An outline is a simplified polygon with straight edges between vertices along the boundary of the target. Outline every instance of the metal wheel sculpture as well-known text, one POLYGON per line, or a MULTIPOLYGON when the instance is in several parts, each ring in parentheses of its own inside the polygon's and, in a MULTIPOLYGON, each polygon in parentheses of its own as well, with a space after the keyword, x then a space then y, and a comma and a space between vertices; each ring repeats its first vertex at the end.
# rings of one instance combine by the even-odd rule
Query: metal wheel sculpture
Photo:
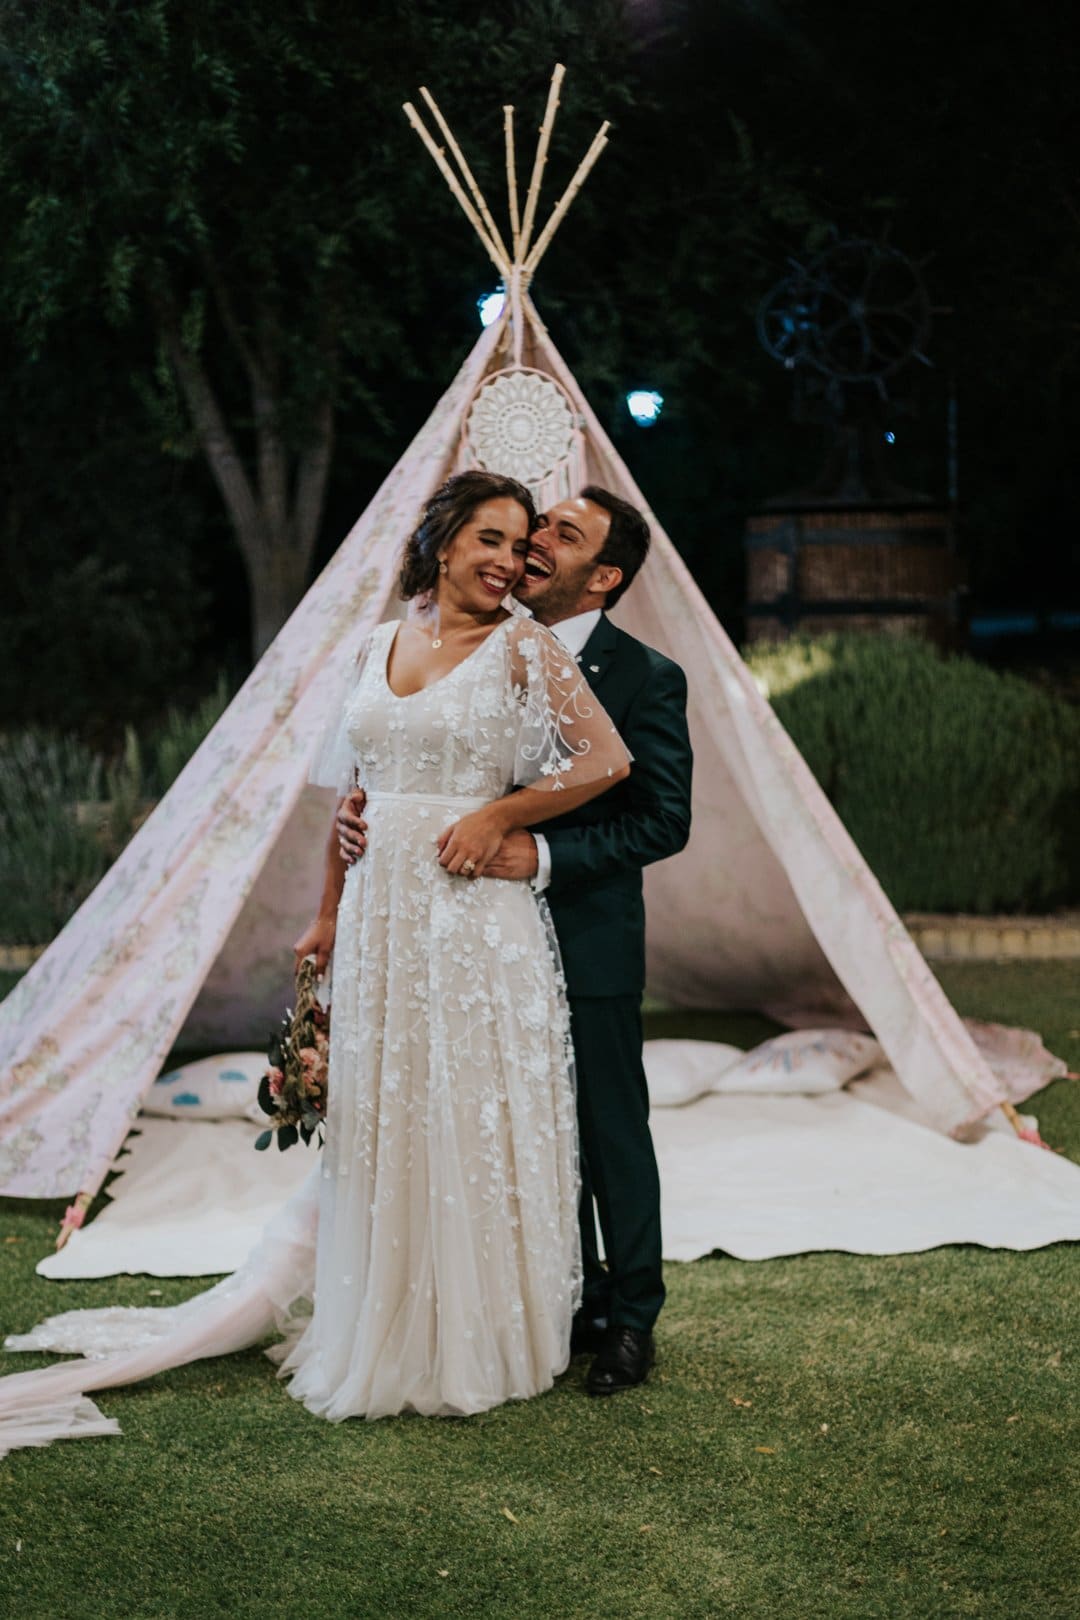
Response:
POLYGON ((931 327, 930 301, 919 270, 905 255, 883 243, 861 238, 834 242, 804 266, 799 264, 766 295, 757 313, 757 332, 763 348, 790 371, 806 366, 823 376, 834 391, 845 385, 870 385, 886 398, 886 381, 912 359, 930 366, 925 350, 931 327))

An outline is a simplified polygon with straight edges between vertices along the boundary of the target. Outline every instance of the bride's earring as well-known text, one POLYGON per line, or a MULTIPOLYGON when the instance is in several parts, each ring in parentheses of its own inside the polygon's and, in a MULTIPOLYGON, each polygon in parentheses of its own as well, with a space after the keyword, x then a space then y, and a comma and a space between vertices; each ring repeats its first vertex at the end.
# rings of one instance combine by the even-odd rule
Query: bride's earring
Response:
MULTIPOLYGON (((439 634, 439 609, 437 599, 432 602, 433 618, 433 626, 435 633, 431 642, 431 647, 436 650, 440 648, 443 643, 439 634)), ((445 576, 448 572, 448 565, 445 558, 440 558, 438 568, 440 576, 445 576)))

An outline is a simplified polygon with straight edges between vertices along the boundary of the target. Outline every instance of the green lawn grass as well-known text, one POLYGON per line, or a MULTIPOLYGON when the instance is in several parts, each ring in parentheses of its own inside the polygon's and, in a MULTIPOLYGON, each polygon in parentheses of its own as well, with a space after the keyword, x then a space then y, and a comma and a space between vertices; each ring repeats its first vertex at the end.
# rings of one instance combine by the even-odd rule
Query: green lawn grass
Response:
MULTIPOLYGON (((749 1264, 722 1257, 668 1267, 669 1301, 660 1323, 658 1367, 648 1385, 605 1402, 583 1395, 581 1360, 548 1396, 472 1419, 321 1423, 289 1399, 261 1351, 192 1365, 99 1401, 124 1426, 123 1438, 65 1444, 0 1460, 0 1613, 29 1620, 206 1620, 213 1616, 313 1616, 712 1617, 854 1620, 960 1616, 1073 1620, 1078 1611, 1078 1249, 1061 1245, 1026 1254, 959 1247, 881 1259, 825 1253, 749 1264)), ((205 1284, 137 1277, 58 1285, 35 1276, 63 1205, 3 1204, 0 1240, 0 1323, 9 1332, 69 1306, 178 1301, 205 1284)), ((1053 1049, 1080 1068, 1075 964, 955 967, 940 975, 963 1012, 1038 1026, 1053 1049)), ((1080 1159, 1080 1085, 1060 1080, 1032 1104, 1049 1139, 1080 1159)), ((653 1013, 650 1031, 754 1040, 766 1028, 754 1018, 653 1013)), ((7 1355, 3 1371, 44 1364, 53 1358, 7 1355)))

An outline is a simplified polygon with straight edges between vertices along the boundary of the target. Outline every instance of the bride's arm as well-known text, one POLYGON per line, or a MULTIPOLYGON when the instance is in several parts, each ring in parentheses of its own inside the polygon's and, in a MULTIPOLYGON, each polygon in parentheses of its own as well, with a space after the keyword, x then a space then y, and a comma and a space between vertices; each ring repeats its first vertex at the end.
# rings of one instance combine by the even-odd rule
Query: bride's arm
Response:
POLYGON ((574 810, 630 776, 630 756, 611 721, 565 647, 550 631, 528 618, 507 628, 509 659, 507 678, 515 698, 518 717, 514 779, 517 790, 459 821, 439 838, 439 861, 449 872, 481 877, 504 838, 515 830, 534 826, 574 810))
POLYGON ((316 958, 316 971, 320 975, 324 972, 335 941, 337 912, 348 864, 341 848, 337 817, 344 803, 343 798, 336 810, 326 848, 323 890, 316 918, 293 945, 297 967, 305 956, 312 955, 316 958))

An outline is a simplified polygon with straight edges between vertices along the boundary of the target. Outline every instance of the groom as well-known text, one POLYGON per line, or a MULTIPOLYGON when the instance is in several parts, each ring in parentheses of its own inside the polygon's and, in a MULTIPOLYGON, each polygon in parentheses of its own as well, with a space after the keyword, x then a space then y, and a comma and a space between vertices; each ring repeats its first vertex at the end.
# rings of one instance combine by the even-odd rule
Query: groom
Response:
MULTIPOLYGON (((586 1386, 590 1394, 604 1395, 644 1382, 653 1361, 652 1329, 663 1302, 659 1182, 648 1122, 648 1093, 642 1061, 641 999, 645 973, 642 868, 681 850, 689 834, 692 759, 686 724, 686 679, 679 666, 613 625, 605 614, 629 587, 649 551, 649 526, 634 506, 594 485, 550 508, 532 534, 524 579, 514 594, 566 644, 626 744, 633 762, 628 780, 578 810, 545 823, 543 834, 520 830, 509 835, 484 875, 528 881, 548 899, 563 959, 575 1056, 582 1177, 581 1224, 585 1297, 573 1324, 572 1353, 594 1352, 586 1386), (594 1202, 603 1235, 606 1269, 598 1257, 594 1202)), ((347 860, 364 852, 361 800, 344 800, 338 823, 347 860)))

